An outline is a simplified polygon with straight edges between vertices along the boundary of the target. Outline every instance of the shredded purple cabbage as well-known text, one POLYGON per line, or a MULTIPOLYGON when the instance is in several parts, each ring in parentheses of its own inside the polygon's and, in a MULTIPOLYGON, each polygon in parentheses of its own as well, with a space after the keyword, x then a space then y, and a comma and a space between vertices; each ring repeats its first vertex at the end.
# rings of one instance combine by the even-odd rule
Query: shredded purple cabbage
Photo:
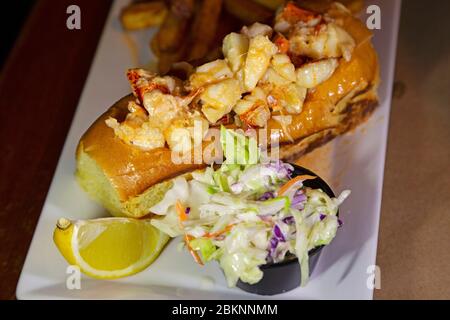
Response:
POLYGON ((297 205, 295 204, 301 203, 307 200, 307 196, 304 194, 302 190, 298 190, 294 196, 291 203, 293 205, 297 205))
POLYGON ((291 207, 295 208, 296 209, 301 210, 304 208, 304 204, 307 199, 306 195, 304 194, 302 190, 298 190, 294 196, 291 203, 291 207))
MULTIPOLYGON (((322 221, 328 216, 326 215, 321 213, 320 216, 320 221, 322 221)), ((343 225, 343 221, 342 220, 338 218, 338 227, 341 227, 343 225)))
POLYGON ((294 169, 290 164, 282 162, 283 161, 277 161, 275 162, 271 162, 265 166, 275 171, 276 171, 279 178, 286 178, 290 179, 294 169))
POLYGON ((268 258, 269 260, 273 260, 275 258, 276 250, 280 242, 286 242, 286 238, 281 229, 276 223, 273 230, 273 235, 271 239, 270 240, 270 244, 268 258))
POLYGON ((293 216, 289 216, 282 219, 282 221, 286 224, 290 225, 295 223, 295 218, 293 216))
POLYGON ((286 240, 284 235, 280 227, 276 224, 275 225, 273 231, 274 237, 278 240, 282 242, 285 242, 286 240))
POLYGON ((261 196, 258 200, 263 201, 265 201, 271 199, 275 197, 274 193, 269 191, 270 192, 266 192, 262 195, 261 196))
POLYGON ((188 214, 190 213, 191 209, 192 208, 188 207, 185 209, 185 213, 188 214))
POLYGON ((270 244, 268 257, 269 259, 273 259, 276 251, 277 245, 278 247, 279 240, 277 238, 273 237, 272 237, 270 241, 270 244))
POLYGON ((279 242, 279 241, 276 237, 272 237, 270 241, 270 247, 271 249, 275 249, 277 246, 279 242))

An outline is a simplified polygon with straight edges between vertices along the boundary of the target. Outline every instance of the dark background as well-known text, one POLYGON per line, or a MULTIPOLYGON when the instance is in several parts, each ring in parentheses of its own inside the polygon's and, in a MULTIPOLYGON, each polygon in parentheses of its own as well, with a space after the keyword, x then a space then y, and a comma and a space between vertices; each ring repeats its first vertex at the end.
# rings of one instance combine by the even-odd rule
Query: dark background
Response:
POLYGON ((1 4, 0 33, 1 44, 0 47, 0 73, 10 52, 10 51, 13 46, 18 35, 31 10, 35 3, 35 0, 15 0, 11 1, 3 1, 1 4))
POLYGON ((1 1, 0 13, 1 29, 0 47, 5 58, 0 74, 0 299, 14 299, 18 279, 58 161, 75 110, 82 90, 111 4, 111 0, 41 0, 33 2, 18 1, 1 1), (83 31, 73 31, 66 28, 67 7, 73 4, 82 7, 83 31))

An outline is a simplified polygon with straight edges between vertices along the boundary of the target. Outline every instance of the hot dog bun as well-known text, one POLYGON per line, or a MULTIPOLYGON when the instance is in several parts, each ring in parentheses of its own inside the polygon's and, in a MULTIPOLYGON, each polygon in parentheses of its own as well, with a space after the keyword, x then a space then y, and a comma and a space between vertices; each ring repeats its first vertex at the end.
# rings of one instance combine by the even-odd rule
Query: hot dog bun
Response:
MULTIPOLYGON (((127 106, 129 101, 135 100, 134 95, 128 95, 117 102, 106 112, 98 118, 81 138, 76 153, 77 164, 76 175, 81 187, 93 198, 99 202, 114 215, 122 215, 134 217, 141 217, 150 213, 148 209, 161 200, 164 194, 171 186, 171 178, 206 166, 195 164, 174 164, 171 160, 171 149, 164 147, 146 151, 127 144, 115 135, 113 130, 104 123, 107 118, 113 117, 119 120, 124 119, 128 111, 127 106)), ((344 28, 353 38, 356 44, 350 61, 341 60, 333 75, 327 80, 308 92, 302 112, 293 116, 293 122, 283 129, 280 124, 271 118, 267 125, 269 129, 280 129, 282 133, 280 137, 280 157, 285 160, 291 160, 304 154, 359 125, 370 115, 377 105, 377 89, 379 81, 379 67, 376 53, 371 43, 371 32, 357 19, 349 15, 342 19, 344 28)))

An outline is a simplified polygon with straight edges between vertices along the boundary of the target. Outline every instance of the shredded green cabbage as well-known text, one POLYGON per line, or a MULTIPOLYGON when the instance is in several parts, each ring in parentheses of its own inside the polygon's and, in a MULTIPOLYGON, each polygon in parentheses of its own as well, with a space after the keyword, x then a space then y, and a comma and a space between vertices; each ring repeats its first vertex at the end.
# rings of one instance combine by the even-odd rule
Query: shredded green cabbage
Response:
POLYGON ((256 142, 249 138, 221 127, 221 137, 224 150, 231 142, 233 147, 226 155, 228 160, 216 170, 211 167, 192 173, 192 179, 188 181, 183 177, 176 178, 172 187, 160 202, 150 210, 161 216, 151 220, 154 226, 172 237, 188 235, 192 238, 188 246, 199 253, 203 262, 217 260, 224 272, 229 286, 233 288, 239 280, 252 284, 261 280, 263 276, 260 266, 270 262, 281 262, 289 252, 297 256, 301 267, 302 285, 307 283, 309 275, 309 251, 316 247, 329 244, 335 236, 339 223, 336 214, 339 206, 349 194, 349 190, 344 192, 338 197, 332 200, 324 191, 307 188, 300 184, 296 190, 288 195, 278 195, 278 191, 291 177, 290 164, 280 163, 263 164, 259 162, 259 153, 251 150, 256 142), (174 206, 178 200, 188 209, 188 219, 181 221, 174 206), (242 162, 230 161, 231 157, 237 158, 242 162))

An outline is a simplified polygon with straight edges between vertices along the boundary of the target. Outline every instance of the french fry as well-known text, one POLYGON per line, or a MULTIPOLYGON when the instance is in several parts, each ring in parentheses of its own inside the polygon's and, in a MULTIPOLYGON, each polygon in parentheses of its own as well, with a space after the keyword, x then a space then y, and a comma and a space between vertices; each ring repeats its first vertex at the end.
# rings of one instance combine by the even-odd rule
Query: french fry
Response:
POLYGON ((156 35, 157 39, 158 47, 161 52, 174 52, 181 46, 186 35, 189 19, 183 17, 179 17, 170 10, 156 35))
POLYGON ((362 0, 341 0, 338 2, 340 2, 346 6, 353 14, 356 14, 363 10, 364 6, 364 1, 362 0))
POLYGON ((248 24, 256 22, 267 22, 273 17, 274 13, 273 11, 253 1, 249 0, 225 0, 225 7, 228 12, 239 19, 248 24))
POLYGON ((190 63, 196 66, 218 59, 223 58, 222 51, 222 43, 225 36, 232 32, 239 32, 242 26, 242 21, 241 21, 227 12, 226 10, 222 10, 221 14, 219 18, 219 23, 216 30, 214 38, 209 48, 208 53, 203 57, 194 61, 191 60, 190 63))
POLYGON ((218 25, 222 6, 222 0, 202 0, 199 8, 196 13, 191 29, 190 34, 191 35, 190 42, 188 61, 200 59, 204 57, 208 52, 214 39, 218 25))
POLYGON ((274 11, 276 10, 286 2, 285 0, 253 0, 257 3, 269 9, 274 11))
POLYGON ((154 54, 158 57, 159 57, 161 53, 159 47, 158 41, 158 37, 155 35, 154 35, 151 40, 150 43, 150 48, 154 54))
POLYGON ((120 19, 123 27, 127 30, 136 30, 159 25, 162 23, 167 13, 167 7, 163 1, 156 1, 152 2, 144 2, 132 3, 121 10, 120 19))
POLYGON ((153 51, 158 57, 158 69, 161 74, 166 74, 171 68, 174 63, 184 60, 187 46, 187 32, 189 28, 190 19, 195 10, 195 0, 172 0, 170 3, 170 9, 160 29, 150 44, 153 51))
MULTIPOLYGON (((306 9, 321 13, 326 11, 335 0, 297 0, 296 3, 300 6, 306 9)), ((353 14, 359 13, 364 7, 364 0, 339 0, 339 2, 346 6, 353 14)))
POLYGON ((220 23, 217 28, 213 42, 210 48, 220 47, 221 49, 223 40, 229 33, 234 32, 240 32, 242 25, 242 21, 241 21, 227 12, 226 10, 222 10, 221 15, 219 18, 220 23))
POLYGON ((188 18, 192 16, 194 12, 195 8, 195 0, 171 0, 170 10, 177 16, 183 18, 188 18))
POLYGON ((182 43, 182 46, 177 49, 179 50, 172 52, 160 52, 159 58, 158 61, 158 69, 159 73, 164 75, 165 74, 171 69, 172 65, 176 62, 182 61, 187 47, 186 43, 182 43))
POLYGON ((220 46, 216 46, 209 50, 207 54, 205 55, 203 59, 197 60, 201 63, 198 64, 203 64, 209 61, 213 61, 219 59, 223 57, 222 52, 222 47, 220 46))

